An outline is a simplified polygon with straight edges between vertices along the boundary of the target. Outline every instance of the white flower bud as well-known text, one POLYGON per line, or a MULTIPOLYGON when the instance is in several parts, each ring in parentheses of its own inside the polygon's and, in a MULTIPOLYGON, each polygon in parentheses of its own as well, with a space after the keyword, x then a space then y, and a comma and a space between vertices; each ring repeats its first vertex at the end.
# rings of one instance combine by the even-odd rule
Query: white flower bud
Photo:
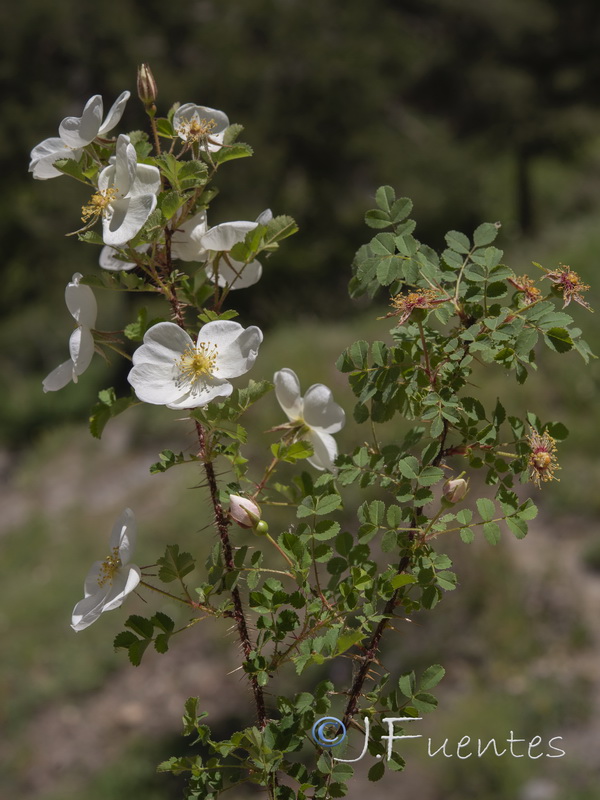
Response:
POLYGON ((230 505, 229 514, 230 518, 242 528, 254 528, 261 521, 261 509, 253 500, 236 495, 230 495, 230 505))
POLYGON ((468 484, 466 480, 462 478, 458 478, 452 479, 446 481, 442 489, 443 495, 449 502, 456 503, 464 498, 468 489, 468 484))

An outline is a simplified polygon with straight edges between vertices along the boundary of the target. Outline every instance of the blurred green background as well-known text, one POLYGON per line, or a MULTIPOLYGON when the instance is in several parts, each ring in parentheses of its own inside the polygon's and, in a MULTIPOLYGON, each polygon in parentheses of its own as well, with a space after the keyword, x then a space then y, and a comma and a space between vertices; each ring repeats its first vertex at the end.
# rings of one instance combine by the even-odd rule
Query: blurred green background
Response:
MULTIPOLYGON (((89 408, 104 386, 125 387, 124 370, 97 358, 79 383, 50 396, 41 392, 41 379, 64 358, 71 322, 63 301, 64 288, 74 271, 97 271, 97 249, 61 235, 77 227, 86 192, 66 179, 36 183, 26 176, 30 149, 99 92, 107 109, 125 88, 133 92, 120 131, 145 125, 135 94, 136 66, 148 61, 158 82, 161 114, 176 100, 219 108, 247 128, 242 138, 255 148, 256 157, 224 166, 209 222, 255 218, 265 207, 296 217, 301 231, 267 262, 261 284, 235 296, 245 322, 262 324, 267 336, 253 377, 270 377, 274 369, 291 365, 306 385, 322 380, 350 412, 352 399, 332 363, 354 338, 386 338, 387 325, 374 320, 381 311, 348 301, 346 289, 353 252, 371 236, 361 221, 381 182, 414 199, 418 238, 437 248, 450 227, 469 233, 479 222, 500 220, 507 264, 534 276, 530 261, 569 264, 591 284, 590 301, 598 308, 597 254, 600 249, 600 5, 594 0, 427 0, 350 2, 282 0, 155 0, 88 2, 30 0, 1 8, 1 236, 0 365, 4 390, 0 411, 0 796, 54 800, 181 796, 175 780, 153 774, 156 762, 183 749, 177 735, 183 699, 199 693, 222 733, 248 721, 245 688, 228 670, 235 667, 236 647, 216 625, 178 644, 167 657, 150 656, 137 672, 109 647, 124 617, 117 611, 77 637, 67 626, 90 562, 102 556, 113 520, 126 504, 135 508, 142 532, 139 563, 151 563, 165 543, 176 541, 202 553, 213 543, 191 488, 198 476, 176 470, 150 477, 148 467, 162 447, 192 447, 188 432, 167 409, 135 409, 110 425, 100 443, 84 430, 89 408)), ((544 487, 541 516, 524 542, 452 547, 461 586, 434 614, 401 631, 387 655, 399 668, 442 661, 448 670, 439 711, 431 718, 436 742, 463 736, 563 735, 568 755, 562 759, 427 759, 417 747, 407 771, 370 788, 362 769, 348 796, 386 797, 416 791, 422 800, 475 797, 481 800, 591 800, 600 796, 598 703, 600 699, 600 591, 598 366, 569 355, 539 360, 540 371, 523 388, 510 388, 510 404, 566 423, 572 434, 561 448, 561 482, 544 487)), ((110 330, 133 318, 135 304, 99 291, 99 327, 110 330)), ((597 353, 600 341, 596 318, 576 305, 574 314, 597 353)), ((269 397, 253 419, 258 431, 278 420, 275 402, 269 397)), ((508 390, 500 371, 485 380, 489 399, 508 390)), ((350 424, 339 439, 350 448, 365 435, 350 424)), ((142 601, 132 600, 127 611, 143 611, 142 601)))

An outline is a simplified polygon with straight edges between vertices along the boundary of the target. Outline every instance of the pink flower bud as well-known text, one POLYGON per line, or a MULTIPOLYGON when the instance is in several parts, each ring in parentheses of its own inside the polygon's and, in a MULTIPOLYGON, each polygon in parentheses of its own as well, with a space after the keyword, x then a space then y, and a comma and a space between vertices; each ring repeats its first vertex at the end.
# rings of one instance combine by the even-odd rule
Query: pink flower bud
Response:
POLYGON ((253 500, 236 495, 230 495, 230 502, 229 517, 242 528, 254 528, 261 521, 261 509, 253 500))
POLYGON ((442 492, 444 497, 451 503, 456 503, 463 499, 467 493, 468 487, 467 481, 462 478, 453 479, 447 480, 443 486, 442 492))

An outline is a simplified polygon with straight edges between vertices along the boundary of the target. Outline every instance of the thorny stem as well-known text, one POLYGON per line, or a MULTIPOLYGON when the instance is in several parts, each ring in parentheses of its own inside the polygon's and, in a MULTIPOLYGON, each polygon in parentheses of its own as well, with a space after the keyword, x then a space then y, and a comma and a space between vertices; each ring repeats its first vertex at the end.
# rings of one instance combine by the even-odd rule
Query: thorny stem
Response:
MULTIPOLYGON (((230 573, 235 571, 232 548, 228 532, 229 524, 219 499, 218 491, 213 462, 206 458, 206 437, 204 429, 200 423, 196 422, 196 428, 199 444, 199 456, 204 459, 204 467, 214 512, 215 522, 220 539, 225 569, 230 573)), ((241 597, 237 586, 233 586, 231 593, 234 609, 233 613, 242 650, 246 659, 250 657, 253 647, 250 639, 241 597)), ((262 688, 258 683, 256 675, 248 675, 251 684, 260 728, 264 729, 267 724, 264 696, 262 688)))

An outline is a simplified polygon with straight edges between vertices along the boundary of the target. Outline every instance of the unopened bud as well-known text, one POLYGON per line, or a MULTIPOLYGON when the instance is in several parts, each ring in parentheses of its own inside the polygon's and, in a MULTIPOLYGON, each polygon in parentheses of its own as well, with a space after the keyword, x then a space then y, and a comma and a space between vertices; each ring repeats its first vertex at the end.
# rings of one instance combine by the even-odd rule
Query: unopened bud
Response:
POLYGON ((140 99, 146 107, 153 105, 157 97, 157 87, 156 82, 148 64, 143 64, 138 68, 137 79, 137 91, 140 99))
POLYGON ((242 528, 255 528, 261 521, 261 509, 253 500, 236 495, 230 495, 230 500, 229 517, 242 528))
POLYGON ((466 480, 462 478, 453 479, 447 480, 443 486, 442 492, 444 497, 451 503, 457 503, 465 497, 468 489, 468 484, 466 480))

